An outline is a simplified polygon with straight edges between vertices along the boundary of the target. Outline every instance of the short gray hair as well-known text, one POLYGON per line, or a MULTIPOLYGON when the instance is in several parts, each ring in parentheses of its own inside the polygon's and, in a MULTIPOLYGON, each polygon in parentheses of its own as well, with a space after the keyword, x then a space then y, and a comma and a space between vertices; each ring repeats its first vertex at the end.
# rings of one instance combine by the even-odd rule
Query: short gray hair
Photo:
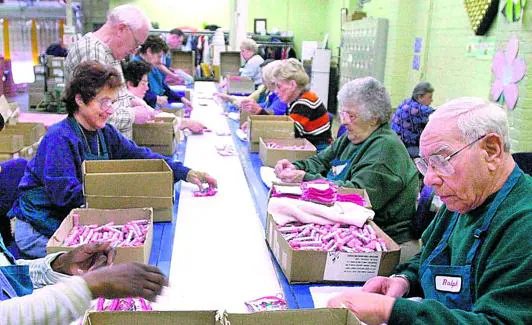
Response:
POLYGON ((274 84, 275 84, 275 80, 274 76, 282 61, 278 60, 274 60, 262 67, 262 78, 263 84, 264 84, 269 88, 273 88, 274 84))
POLYGON ((416 100, 417 102, 418 97, 425 95, 427 93, 433 93, 434 91, 434 89, 429 82, 420 82, 420 83, 416 85, 412 93, 412 99, 416 100))
POLYGON ((338 93, 337 97, 341 106, 348 105, 358 106, 358 113, 364 121, 368 122, 373 119, 377 120, 379 124, 383 124, 389 122, 392 111, 390 97, 385 87, 379 81, 372 77, 365 77, 361 78, 355 79, 345 84, 338 93))
POLYGON ((149 29, 151 25, 148 17, 137 7, 129 4, 126 4, 115 7, 109 14, 106 20, 113 25, 116 25, 121 23, 126 25, 137 31, 144 27, 149 29))
POLYGON ((446 119, 451 118, 456 119, 456 124, 461 133, 464 143, 472 142, 489 133, 496 133, 502 138, 505 152, 510 152, 511 144, 509 134, 508 118, 506 112, 501 106, 481 98, 469 97, 462 97, 450 101, 440 106, 429 116, 429 121, 434 121, 440 119, 446 119))
POLYGON ((277 81, 288 81, 293 80, 296 82, 298 89, 308 90, 309 85, 310 81, 309 77, 304 68, 303 64, 295 58, 289 58, 291 59, 280 60, 281 64, 278 65, 274 72, 274 79, 277 81))
POLYGON ((258 46, 256 42, 252 39, 247 38, 243 40, 242 41, 240 44, 240 49, 249 50, 253 52, 253 53, 257 53, 258 49, 258 46))

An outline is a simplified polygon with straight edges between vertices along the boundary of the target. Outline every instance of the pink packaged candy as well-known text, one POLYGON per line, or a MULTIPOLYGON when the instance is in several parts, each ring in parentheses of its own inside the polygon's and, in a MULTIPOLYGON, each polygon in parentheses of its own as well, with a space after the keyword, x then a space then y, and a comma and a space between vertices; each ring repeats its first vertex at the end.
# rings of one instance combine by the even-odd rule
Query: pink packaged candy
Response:
POLYGON ((280 310, 284 310, 288 309, 287 303, 283 298, 275 296, 266 296, 257 299, 245 302, 249 312, 258 312, 267 311, 280 310))
POLYGON ((306 182, 301 183, 301 188, 302 192, 301 199, 307 201, 313 202, 324 205, 331 206, 336 202, 337 196, 337 192, 338 186, 328 180, 322 179, 312 181, 306 182))
POLYGON ((97 302, 96 311, 148 311, 152 310, 150 302, 140 297, 136 298, 127 298, 107 299, 100 297, 97 302))
POLYGON ((386 243, 382 238, 378 238, 376 233, 372 226, 366 224, 361 228, 354 226, 341 226, 340 224, 330 225, 306 224, 289 224, 278 228, 279 231, 293 249, 298 250, 311 250, 333 252, 337 251, 350 253, 359 252, 387 251, 386 243))
POLYGON ((115 225, 114 222, 110 222, 104 225, 79 225, 79 215, 73 215, 74 226, 63 243, 66 246, 72 247, 94 242, 112 242, 112 247, 135 247, 143 245, 145 241, 149 223, 149 220, 137 220, 131 221, 124 225, 115 225))

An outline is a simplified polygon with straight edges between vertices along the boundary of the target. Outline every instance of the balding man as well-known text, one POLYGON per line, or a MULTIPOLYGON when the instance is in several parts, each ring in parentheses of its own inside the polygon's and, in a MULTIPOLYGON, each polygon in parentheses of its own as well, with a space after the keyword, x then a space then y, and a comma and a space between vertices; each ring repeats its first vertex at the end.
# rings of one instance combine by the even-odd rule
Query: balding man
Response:
MULTIPOLYGON (((123 5, 115 7, 109 14, 107 21, 100 29, 93 33, 88 33, 84 36, 71 47, 65 62, 65 69, 66 81, 68 82, 76 66, 85 61, 94 60, 104 64, 112 65, 123 76, 120 61, 130 54, 134 54, 147 38, 150 26, 148 17, 136 7, 131 5, 123 5)), ((143 106, 132 106, 125 85, 119 90, 118 99, 114 106, 114 113, 108 121, 128 138, 132 139, 132 126, 136 119, 144 122, 148 113, 143 106)))
POLYGON ((328 302, 331 307, 345 306, 351 310, 363 321, 369 324, 532 324, 532 253, 532 242, 529 237, 532 232, 532 177, 524 174, 511 157, 507 118, 504 110, 495 104, 474 98, 459 98, 443 105, 432 114, 420 140, 420 158, 416 159, 416 165, 424 177, 424 183, 433 187, 445 204, 422 237, 423 245, 420 253, 405 263, 398 266, 396 276, 371 278, 361 290, 349 290, 328 302), (401 298, 407 295, 425 297, 419 302, 401 298))

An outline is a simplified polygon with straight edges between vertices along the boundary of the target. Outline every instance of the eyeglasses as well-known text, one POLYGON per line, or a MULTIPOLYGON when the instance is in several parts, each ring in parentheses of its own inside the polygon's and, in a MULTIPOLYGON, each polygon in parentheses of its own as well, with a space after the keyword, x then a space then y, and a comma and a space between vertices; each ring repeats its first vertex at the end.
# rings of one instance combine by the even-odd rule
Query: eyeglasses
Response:
POLYGON ((128 28, 134 40, 135 44, 135 46, 134 51, 135 51, 139 50, 143 43, 138 40, 135 35, 131 26, 127 25, 128 28))
POLYGON ((343 124, 348 124, 352 123, 352 121, 356 120, 357 116, 356 114, 340 110, 339 112, 340 120, 343 124))
POLYGON ((426 175, 428 170, 429 166, 439 175, 444 176, 451 176, 455 172, 454 168, 450 162, 449 162, 453 157, 457 155, 465 149, 471 146, 485 137, 487 135, 484 135, 450 154, 449 156, 445 157, 441 155, 432 155, 428 157, 428 163, 425 158, 419 157, 414 160, 416 165, 416 166, 422 175, 426 175))
POLYGON ((98 100, 98 104, 99 103, 101 109, 106 113, 109 114, 113 114, 114 110, 114 106, 116 102, 116 100, 112 100, 111 98, 105 97, 98 100))

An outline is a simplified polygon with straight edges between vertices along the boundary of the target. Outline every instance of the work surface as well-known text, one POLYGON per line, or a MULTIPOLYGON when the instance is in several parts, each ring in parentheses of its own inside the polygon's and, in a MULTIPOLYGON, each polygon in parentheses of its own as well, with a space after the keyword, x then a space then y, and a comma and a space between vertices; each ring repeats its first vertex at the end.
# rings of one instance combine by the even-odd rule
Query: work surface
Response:
POLYGON ((247 144, 234 134, 239 124, 223 115, 223 108, 211 98, 216 89, 214 83, 196 82, 194 94, 194 108, 191 118, 200 121, 213 131, 200 135, 189 135, 178 151, 177 158, 182 160, 187 167, 207 172, 218 180, 218 194, 212 197, 194 197, 192 193, 198 189, 186 182, 176 186, 176 214, 172 223, 156 224, 150 264, 157 265, 169 276, 169 287, 158 301, 156 308, 162 310, 204 310, 223 309, 233 312, 246 312, 244 301, 262 297, 282 294, 291 308, 311 308, 323 304, 322 298, 342 288, 324 288, 320 285, 289 285, 267 246, 264 234, 268 188, 261 181, 259 171, 261 164, 257 153, 248 153, 247 144), (237 153, 232 156, 222 156, 217 153, 216 146, 232 145, 237 153), (311 290, 319 301, 316 305, 311 296, 311 290))

